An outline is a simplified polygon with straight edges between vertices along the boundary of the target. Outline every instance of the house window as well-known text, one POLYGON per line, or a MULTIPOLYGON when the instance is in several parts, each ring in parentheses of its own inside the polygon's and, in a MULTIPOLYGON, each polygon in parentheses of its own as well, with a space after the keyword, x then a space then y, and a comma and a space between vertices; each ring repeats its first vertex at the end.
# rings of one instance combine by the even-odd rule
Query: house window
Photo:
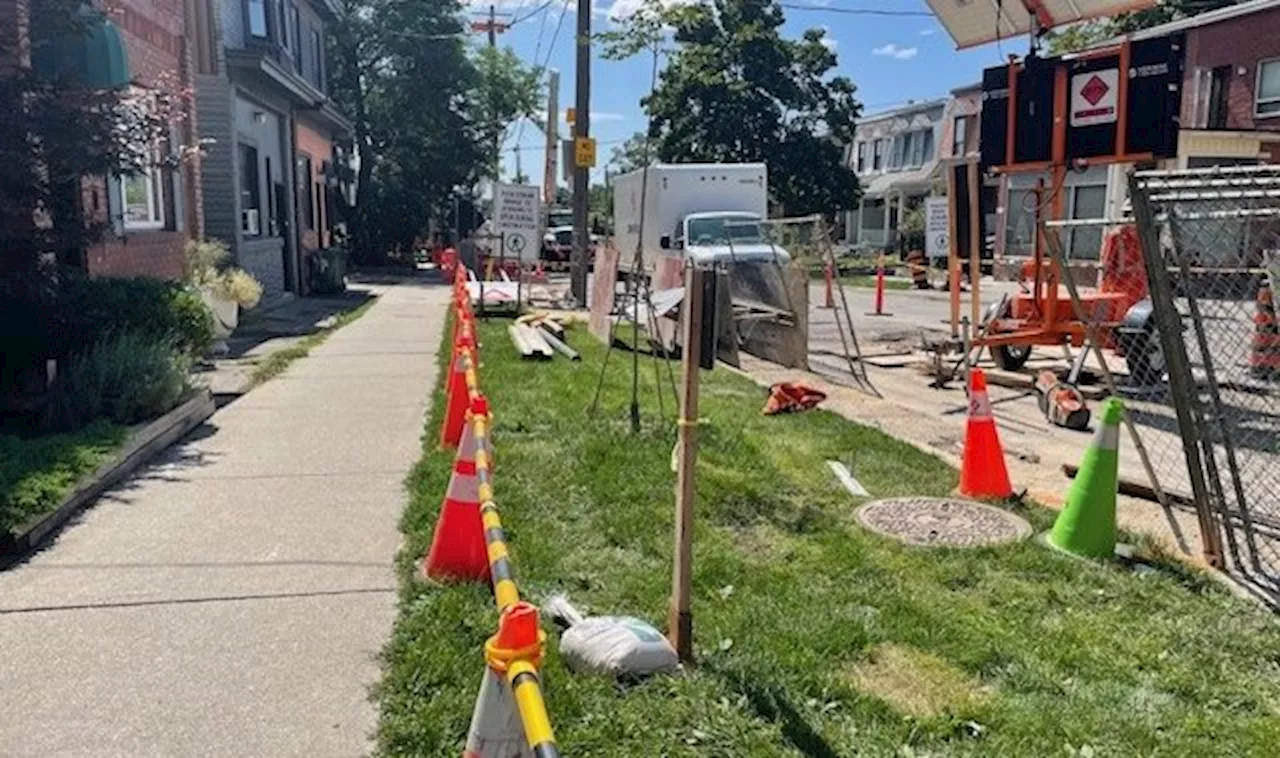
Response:
POLYGON ((956 116, 953 121, 953 130, 952 157, 963 157, 966 153, 965 143, 966 139, 966 128, 967 124, 965 116, 956 116))
POLYGON ((261 236, 261 194, 258 151, 252 145, 240 144, 239 148, 240 152, 240 197, 241 231, 245 236, 261 236))
POLYGON ((289 16, 288 21, 289 36, 291 40, 296 41, 296 47, 293 48, 294 58, 294 65, 295 71, 301 74, 303 70, 303 58, 302 49, 303 45, 300 30, 300 18, 298 9, 295 3, 291 1, 288 5, 288 12, 289 16))
POLYGON ((866 166, 866 160, 867 146, 866 142, 859 142, 856 147, 856 169, 857 173, 864 173, 866 166))
POLYGON ((145 171, 119 177, 123 207, 123 225, 125 230, 163 229, 165 223, 162 188, 163 184, 163 175, 159 169, 151 168, 145 171))
MULTIPOLYGON (((1106 185, 1083 185, 1071 188, 1071 200, 1070 219, 1097 219, 1105 217, 1106 185)), ((1103 227, 1099 226, 1071 228, 1068 248, 1071 260, 1096 260, 1099 255, 1102 239, 1103 227)))
POLYGON ((873 149, 872 170, 877 171, 881 170, 883 166, 884 148, 885 139, 876 139, 873 144, 873 149))
POLYGON ((1269 61, 1260 61, 1258 65, 1258 77, 1256 95, 1256 107, 1255 114, 1260 117, 1267 117, 1280 115, 1280 59, 1274 59, 1269 61))
POLYGON ((906 135, 900 133, 894 136, 892 140, 888 168, 891 171, 899 169, 903 165, 904 151, 904 143, 906 135))
POLYGON ((926 163, 932 160, 934 156, 934 133, 933 129, 925 129, 920 132, 917 139, 921 147, 921 164, 926 163))
POLYGON ((1209 100, 1206 127, 1210 129, 1226 129, 1228 114, 1228 101, 1227 96, 1232 66, 1221 66, 1213 69, 1210 74, 1210 81, 1209 100))
POLYGON ((324 55, 322 38, 319 30, 313 27, 311 31, 312 55, 313 65, 311 81, 318 89, 324 91, 324 71, 323 63, 324 55))
POLYGON ((266 39, 268 36, 268 28, 266 0, 246 0, 247 4, 247 19, 250 36, 266 39))

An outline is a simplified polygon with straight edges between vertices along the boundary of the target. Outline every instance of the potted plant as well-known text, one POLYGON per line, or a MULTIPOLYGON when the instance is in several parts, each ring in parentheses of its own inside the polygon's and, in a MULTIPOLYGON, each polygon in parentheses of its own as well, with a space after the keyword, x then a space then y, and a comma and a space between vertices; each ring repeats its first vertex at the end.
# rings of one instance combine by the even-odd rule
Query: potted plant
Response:
POLYGON ((254 277, 242 269, 228 265, 229 252, 222 242, 215 240, 193 241, 187 242, 186 251, 189 282, 199 290, 202 299, 213 315, 215 343, 212 350, 216 355, 227 351, 225 340, 236 330, 240 309, 250 310, 260 302, 263 287, 254 277))

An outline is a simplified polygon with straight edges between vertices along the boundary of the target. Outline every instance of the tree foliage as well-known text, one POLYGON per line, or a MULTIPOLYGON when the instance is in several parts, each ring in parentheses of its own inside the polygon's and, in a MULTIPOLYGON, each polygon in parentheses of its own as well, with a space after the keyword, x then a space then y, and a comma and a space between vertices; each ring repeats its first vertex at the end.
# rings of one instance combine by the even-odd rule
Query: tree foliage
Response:
MULTIPOLYGON (((621 58, 647 50, 659 55, 669 32, 673 45, 653 93, 643 99, 658 160, 669 162, 764 162, 769 166, 771 197, 787 214, 828 213, 855 206, 860 195, 856 176, 843 159, 844 146, 851 141, 860 109, 851 80, 832 74, 838 59, 824 43, 824 30, 812 28, 795 40, 782 37, 783 11, 777 0, 712 0, 706 3, 672 6, 651 0, 616 32, 604 35, 606 57, 621 58)), ((622 151, 623 160, 635 159, 635 149, 622 151)))
MULTIPOLYGON (((49 257, 60 263, 83 268, 83 249, 99 240, 110 226, 105 213, 95 214, 82 207, 81 184, 85 179, 131 173, 152 165, 176 162, 180 157, 163 154, 171 126, 184 115, 183 102, 163 91, 126 88, 101 90, 91 88, 69 73, 54 75, 27 66, 0 66, 0 164, 4 166, 0 189, 0 278, 17 275, 31 283, 49 257)), ((31 0, 29 32, 32 58, 40 59, 43 49, 82 34, 102 17, 77 0, 31 0)), ((0 61, 15 60, 14 35, 4 34, 0 40, 0 61)))
POLYGON ((345 13, 335 28, 332 83, 335 100, 353 118, 355 147, 360 157, 355 205, 347 211, 354 257, 366 261, 382 260, 391 250, 404 249, 429 229, 432 221, 450 218, 459 195, 470 205, 471 188, 482 178, 492 177, 497 165, 496 144, 509 123, 536 110, 538 77, 509 50, 469 49, 459 0, 342 0, 345 13))
POLYGON ((1121 35, 1235 4, 1242 0, 1166 0, 1155 7, 1106 19, 1075 24, 1047 35, 1049 53, 1056 55, 1077 51, 1091 47, 1121 35))

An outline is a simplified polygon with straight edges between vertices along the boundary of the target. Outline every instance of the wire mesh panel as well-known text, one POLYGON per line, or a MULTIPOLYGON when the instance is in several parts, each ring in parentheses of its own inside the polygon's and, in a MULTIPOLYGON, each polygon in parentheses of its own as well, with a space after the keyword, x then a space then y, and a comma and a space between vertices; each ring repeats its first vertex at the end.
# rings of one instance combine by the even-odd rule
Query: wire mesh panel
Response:
POLYGON ((1138 173, 1131 182, 1132 198, 1146 257, 1159 340, 1152 349, 1151 373, 1168 371, 1167 398, 1176 418, 1159 420, 1180 438, 1187 479, 1172 486, 1188 485, 1197 500, 1212 503, 1220 517, 1226 545, 1235 568, 1250 573, 1262 584, 1280 588, 1280 340, 1273 297, 1280 271, 1280 166, 1267 166, 1138 173))

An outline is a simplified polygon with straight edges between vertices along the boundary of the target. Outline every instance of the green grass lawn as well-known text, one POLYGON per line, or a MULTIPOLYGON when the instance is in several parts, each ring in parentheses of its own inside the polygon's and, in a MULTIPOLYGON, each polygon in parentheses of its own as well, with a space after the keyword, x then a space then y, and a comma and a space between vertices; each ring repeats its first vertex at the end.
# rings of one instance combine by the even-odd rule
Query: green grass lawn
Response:
POLYGON ((0 434, 0 531, 8 531, 20 526, 33 516, 50 512, 58 507, 82 476, 96 469, 123 443, 127 429, 105 422, 96 422, 75 432, 28 439, 0 434))
MULTIPOLYGON (((550 632, 545 678, 552 721, 565 756, 1017 756, 1280 756, 1280 624, 1270 615, 1230 595, 1210 579, 1174 567, 1143 575, 1058 555, 1035 542, 975 550, 910 549, 861 530, 852 518, 855 502, 831 477, 823 460, 844 459, 874 496, 946 494, 958 480, 954 469, 909 445, 825 412, 763 418, 763 390, 723 369, 704 373, 693 592, 698 665, 686 673, 627 685, 568 672, 557 653, 557 633, 550 632)), ((516 358, 501 321, 484 325, 481 381, 495 410, 496 488, 522 591, 536 602, 559 590, 593 614, 632 614, 664 627, 669 594, 674 476, 669 466, 674 433, 671 395, 664 397, 667 418, 659 418, 652 364, 642 357, 643 432, 632 436, 628 422, 630 355, 612 356, 597 417, 586 415, 605 351, 581 327, 569 336, 583 362, 522 363, 516 358)), ((393 756, 459 756, 482 672, 482 644, 495 628, 495 608, 488 587, 422 585, 410 578, 414 562, 427 548, 453 456, 435 449, 436 423, 427 422, 425 457, 408 478, 413 500, 404 516, 403 595, 381 689, 380 751, 393 756)), ((1022 510, 1039 531, 1052 523, 1046 511, 1022 510)))

